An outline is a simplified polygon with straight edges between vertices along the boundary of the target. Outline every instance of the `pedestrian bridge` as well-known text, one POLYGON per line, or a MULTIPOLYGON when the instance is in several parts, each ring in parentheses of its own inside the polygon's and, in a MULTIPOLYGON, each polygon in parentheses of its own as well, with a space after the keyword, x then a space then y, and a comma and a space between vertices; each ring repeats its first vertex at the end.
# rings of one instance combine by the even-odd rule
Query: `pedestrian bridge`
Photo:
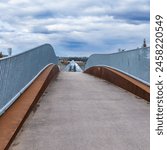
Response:
MULTIPOLYGON (((23 150, 25 149, 34 150, 38 149, 43 150, 72 150, 76 149, 85 150, 140 150, 145 150, 149 149, 149 95, 149 89, 148 78, 140 78, 141 74, 134 71, 134 75, 132 69, 131 60, 128 58, 129 67, 120 68, 119 65, 122 67, 121 63, 116 67, 117 63, 109 61, 111 65, 107 64, 101 60, 100 64, 95 60, 96 56, 91 56, 87 64, 85 72, 59 72, 58 60, 51 46, 47 44, 15 56, 0 60, 0 93, 1 97, 0 102, 0 149, 23 150), (130 70, 130 72, 126 71, 125 69, 130 70)), ((141 54, 138 60, 143 62, 143 50, 139 49, 131 52, 141 54)), ((139 62, 135 59, 137 66, 139 62)))

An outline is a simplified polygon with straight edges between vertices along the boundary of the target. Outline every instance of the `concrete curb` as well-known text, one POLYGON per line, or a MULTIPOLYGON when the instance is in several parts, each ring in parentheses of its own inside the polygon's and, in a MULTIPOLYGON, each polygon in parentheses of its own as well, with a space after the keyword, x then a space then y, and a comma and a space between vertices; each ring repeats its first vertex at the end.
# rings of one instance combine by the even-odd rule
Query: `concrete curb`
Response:
POLYGON ((54 65, 51 65, 45 69, 39 76, 30 86, 18 99, 0 118, 0 150, 4 150, 8 149, 10 145, 14 139, 25 120, 27 118, 33 107, 37 102, 50 82, 52 79, 54 77, 58 75, 59 70, 58 66, 54 65))

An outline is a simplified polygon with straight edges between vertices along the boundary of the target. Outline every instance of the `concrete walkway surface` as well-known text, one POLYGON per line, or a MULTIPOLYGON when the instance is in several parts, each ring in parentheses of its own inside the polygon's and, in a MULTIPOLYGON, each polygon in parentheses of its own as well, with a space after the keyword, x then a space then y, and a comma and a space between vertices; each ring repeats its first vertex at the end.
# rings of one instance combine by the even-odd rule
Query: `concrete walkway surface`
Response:
POLYGON ((150 150, 149 143, 150 138, 149 135, 149 117, 150 105, 144 100, 108 82, 92 76, 83 73, 61 72, 58 77, 59 78, 53 80, 28 118, 12 144, 9 150, 150 150))

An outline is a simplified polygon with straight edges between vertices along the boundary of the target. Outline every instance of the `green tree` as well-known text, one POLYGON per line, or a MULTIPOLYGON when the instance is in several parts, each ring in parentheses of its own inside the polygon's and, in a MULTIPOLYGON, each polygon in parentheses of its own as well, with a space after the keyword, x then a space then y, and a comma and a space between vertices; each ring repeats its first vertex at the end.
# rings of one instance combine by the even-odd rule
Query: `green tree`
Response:
POLYGON ((3 56, 1 51, 0 54, 0 58, 4 57, 3 56))

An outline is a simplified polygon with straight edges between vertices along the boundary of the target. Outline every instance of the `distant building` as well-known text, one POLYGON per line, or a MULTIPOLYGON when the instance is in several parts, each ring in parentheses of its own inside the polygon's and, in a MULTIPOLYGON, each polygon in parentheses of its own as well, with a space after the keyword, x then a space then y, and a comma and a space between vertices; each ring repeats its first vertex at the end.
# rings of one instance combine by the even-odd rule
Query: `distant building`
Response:
POLYGON ((143 45, 142 47, 145 48, 147 47, 146 40, 144 38, 143 45))

